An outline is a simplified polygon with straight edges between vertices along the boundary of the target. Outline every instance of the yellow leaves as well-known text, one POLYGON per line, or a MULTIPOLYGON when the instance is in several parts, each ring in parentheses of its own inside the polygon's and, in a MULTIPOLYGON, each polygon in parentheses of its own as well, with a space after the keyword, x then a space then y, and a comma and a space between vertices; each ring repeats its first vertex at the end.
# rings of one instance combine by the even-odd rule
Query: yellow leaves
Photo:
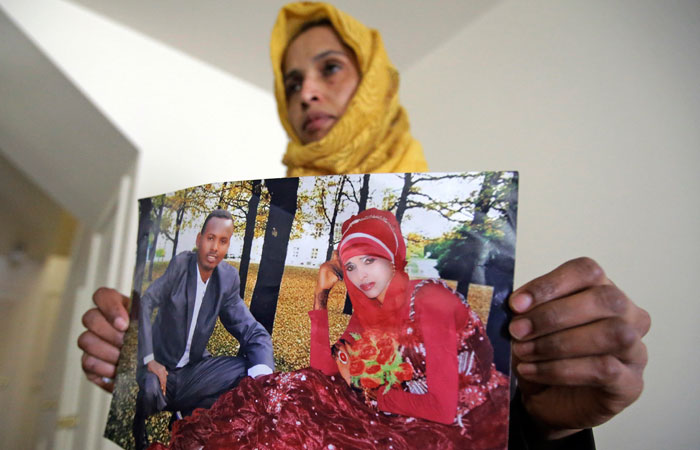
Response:
MULTIPOLYGON (((287 266, 283 278, 272 337, 276 363, 278 370, 288 371, 307 367, 309 362, 310 322, 308 313, 313 307, 313 293, 318 273, 318 269, 287 266)), ((329 345, 336 340, 345 329, 349 320, 349 316, 343 315, 342 311, 345 299, 345 286, 340 282, 332 291, 328 302, 330 332, 331 338, 329 345)))

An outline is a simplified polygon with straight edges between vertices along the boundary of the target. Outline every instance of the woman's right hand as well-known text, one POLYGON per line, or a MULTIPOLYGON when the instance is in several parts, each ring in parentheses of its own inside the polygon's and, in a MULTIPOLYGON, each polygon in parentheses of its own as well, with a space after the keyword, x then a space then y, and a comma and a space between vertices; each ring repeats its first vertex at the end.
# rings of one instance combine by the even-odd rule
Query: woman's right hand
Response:
POLYGON ((103 287, 96 290, 92 298, 97 307, 88 310, 81 319, 87 330, 81 334, 77 341, 78 345, 84 352, 82 358, 82 366, 86 376, 90 381, 109 392, 113 391, 117 364, 125 333, 128 328, 129 320, 127 308, 130 299, 113 289, 103 287))
POLYGON ((328 294, 338 281, 342 279, 342 266, 337 251, 334 251, 330 260, 320 265, 317 283, 315 290, 314 303, 314 310, 323 309, 327 309, 328 294))

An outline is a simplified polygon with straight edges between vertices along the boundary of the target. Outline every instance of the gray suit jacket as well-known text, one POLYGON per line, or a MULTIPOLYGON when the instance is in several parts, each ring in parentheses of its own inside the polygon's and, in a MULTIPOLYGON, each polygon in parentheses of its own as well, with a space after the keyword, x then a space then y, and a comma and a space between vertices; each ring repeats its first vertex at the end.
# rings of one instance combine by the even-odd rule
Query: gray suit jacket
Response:
MULTIPOLYGON (((139 323, 137 368, 144 370, 143 358, 153 352, 154 359, 170 370, 174 369, 184 353, 190 324, 192 319, 197 285, 197 253, 188 251, 178 254, 169 264, 164 274, 152 283, 141 298, 139 323), (155 321, 151 323, 153 312, 158 309, 155 321)), ((241 348, 239 355, 246 358, 250 366, 264 364, 274 369, 274 364, 271 339, 264 327, 256 321, 239 295, 240 282, 238 270, 223 261, 215 269, 208 283, 197 320, 190 350, 190 363, 196 362, 207 356, 206 346, 219 316, 226 329, 239 341, 241 348)))

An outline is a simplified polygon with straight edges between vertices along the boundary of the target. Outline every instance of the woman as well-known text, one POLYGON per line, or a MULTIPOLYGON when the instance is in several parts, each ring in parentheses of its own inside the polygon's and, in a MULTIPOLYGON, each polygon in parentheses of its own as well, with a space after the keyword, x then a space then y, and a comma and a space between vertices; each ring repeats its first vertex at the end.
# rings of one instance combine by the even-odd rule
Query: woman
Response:
MULTIPOLYGON (((357 172, 425 170, 425 165, 419 145, 410 135, 405 114, 399 105, 396 90, 398 79, 384 52, 379 35, 329 5, 301 3, 286 5, 280 12, 273 34, 271 50, 279 115, 290 139, 284 159, 290 176, 357 172), (302 24, 328 18, 340 37, 356 58, 358 81, 354 94, 336 109, 314 109, 331 105, 323 92, 310 90, 316 81, 329 80, 325 87, 337 86, 319 70, 313 71, 300 67, 303 83, 290 85, 290 93, 303 93, 297 102, 285 92, 285 77, 296 64, 293 60, 283 67, 284 61, 302 24), (314 120, 322 132, 307 139, 300 132, 314 120), (295 113, 305 118, 296 124, 299 136, 292 123, 295 113), (305 111, 321 112, 321 116, 303 115, 305 111)), ((608 280, 598 265, 590 259, 582 258, 565 263, 553 271, 526 284, 514 292, 509 302, 516 316, 509 329, 517 341, 513 348, 518 375, 523 386, 523 404, 518 403, 518 440, 555 439, 575 434, 578 430, 605 422, 635 400, 641 392, 642 370, 646 363, 646 352, 641 339, 649 329, 649 317, 608 280), (593 337, 609 333, 636 332, 636 339, 601 347, 593 337), (613 378, 603 377, 611 361, 620 375, 613 378), (604 308, 610 298, 619 300, 614 311, 604 308), (550 317, 561 317, 561 322, 549 322, 550 317)), ((102 288, 93 297, 98 307, 87 312, 82 319, 89 330, 80 335, 79 346, 85 351, 82 361, 88 379, 111 391, 115 366, 129 318, 123 305, 129 300, 115 291, 102 288)), ((329 66, 327 75, 339 69, 329 66)), ((571 448, 565 441, 560 448, 571 448)))
POLYGON ((473 417, 488 418, 490 426, 485 435, 493 439, 488 447, 497 447, 498 439, 505 437, 505 422, 507 415, 507 378, 495 369, 492 349, 480 320, 460 296, 441 283, 428 280, 410 282, 404 269, 406 262, 406 247, 396 219, 390 212, 370 209, 351 218, 343 224, 339 253, 343 276, 353 307, 353 313, 334 360, 328 351, 328 319, 325 304, 337 273, 329 262, 323 265, 320 271, 314 310, 310 312, 312 326, 311 343, 311 366, 331 375, 340 372, 356 386, 370 390, 380 410, 449 424, 453 423, 470 431, 472 439, 484 431, 470 426, 473 417), (478 407, 484 411, 472 414, 478 407))
POLYGON ((329 5, 321 3, 293 3, 282 8, 272 32, 271 43, 271 57, 275 81, 274 88, 280 120, 290 139, 283 161, 288 166, 288 176, 320 175, 380 172, 413 172, 426 171, 427 167, 420 144, 410 135, 408 118, 398 99, 399 74, 389 60, 378 32, 367 28, 350 16, 329 5))

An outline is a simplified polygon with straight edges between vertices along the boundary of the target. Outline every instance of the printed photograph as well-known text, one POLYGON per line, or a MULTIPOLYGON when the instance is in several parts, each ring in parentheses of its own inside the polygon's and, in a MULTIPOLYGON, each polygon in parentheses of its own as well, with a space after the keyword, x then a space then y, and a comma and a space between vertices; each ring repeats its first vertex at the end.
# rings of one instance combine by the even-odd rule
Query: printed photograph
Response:
POLYGON ((272 179, 208 184, 140 200, 137 250, 130 315, 132 319, 121 355, 105 436, 124 448, 224 448, 259 449, 448 448, 507 449, 510 357, 506 300, 513 288, 518 177, 516 172, 447 173, 366 174, 272 179))

